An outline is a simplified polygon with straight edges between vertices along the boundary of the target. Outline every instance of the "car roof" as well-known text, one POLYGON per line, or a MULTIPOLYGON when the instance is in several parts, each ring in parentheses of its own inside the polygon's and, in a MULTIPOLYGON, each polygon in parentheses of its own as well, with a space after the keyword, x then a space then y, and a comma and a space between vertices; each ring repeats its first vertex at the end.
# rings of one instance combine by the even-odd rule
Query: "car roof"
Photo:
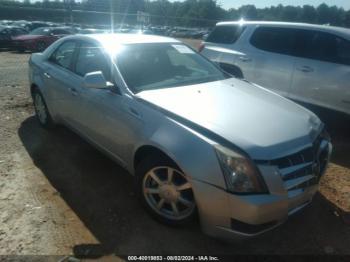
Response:
POLYGON ((340 34, 345 37, 345 38, 350 39, 350 29, 346 28, 327 25, 320 25, 305 23, 284 22, 266 21, 248 21, 241 20, 237 21, 234 21, 220 22, 216 24, 217 26, 226 25, 238 25, 236 24, 243 25, 265 25, 276 26, 287 27, 305 29, 313 29, 330 32, 331 31, 340 34))
POLYGON ((71 37, 71 38, 84 40, 91 39, 95 40, 99 42, 104 46, 109 45, 112 43, 125 44, 149 43, 172 43, 176 42, 179 43, 181 42, 177 40, 172 38, 152 35, 135 34, 119 33, 115 33, 111 34, 98 34, 80 35, 76 35, 71 37))

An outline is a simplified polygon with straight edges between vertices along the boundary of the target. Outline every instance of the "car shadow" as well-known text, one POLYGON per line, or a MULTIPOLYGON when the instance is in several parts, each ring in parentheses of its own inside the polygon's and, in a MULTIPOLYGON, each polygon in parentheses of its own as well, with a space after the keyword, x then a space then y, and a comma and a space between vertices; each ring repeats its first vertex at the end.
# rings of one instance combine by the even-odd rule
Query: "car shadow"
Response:
POLYGON ((166 255, 173 254, 291 254, 322 254, 324 246, 331 244, 335 252, 344 253, 349 249, 346 243, 350 243, 350 232, 346 231, 346 226, 338 217, 333 214, 333 208, 322 195, 317 194, 313 203, 300 214, 293 216, 282 226, 257 238, 248 241, 229 243, 216 240, 202 234, 198 223, 185 227, 176 228, 165 226, 156 222, 148 216, 140 206, 135 195, 132 176, 128 175, 126 171, 106 157, 68 129, 61 127, 54 131, 47 131, 41 128, 34 117, 30 117, 21 123, 18 134, 26 150, 32 159, 34 164, 39 168, 59 194, 99 242, 99 244, 85 243, 78 243, 73 248, 74 256, 96 258, 104 255, 119 254, 162 254, 166 255))
POLYGON ((4 47, 0 47, 0 52, 7 52, 11 49, 10 48, 4 47))

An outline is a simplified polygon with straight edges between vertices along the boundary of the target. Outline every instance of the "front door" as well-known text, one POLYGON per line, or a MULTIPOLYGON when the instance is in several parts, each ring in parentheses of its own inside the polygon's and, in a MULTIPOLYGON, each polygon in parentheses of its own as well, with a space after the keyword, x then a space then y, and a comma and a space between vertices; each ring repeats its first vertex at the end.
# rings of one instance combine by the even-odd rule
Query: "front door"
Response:
MULTIPOLYGON (((80 102, 74 117, 78 126, 78 130, 91 141, 116 158, 123 164, 123 159, 126 159, 131 151, 137 136, 142 128, 142 122, 141 115, 136 108, 135 101, 130 97, 120 94, 115 86, 108 89, 98 89, 88 88, 81 84, 78 90, 80 102)), ((93 43, 87 42, 82 42, 77 57, 75 69, 75 73, 83 80, 83 76, 92 72, 101 71, 107 81, 113 83, 112 70, 112 64, 103 53, 100 48, 93 43)))

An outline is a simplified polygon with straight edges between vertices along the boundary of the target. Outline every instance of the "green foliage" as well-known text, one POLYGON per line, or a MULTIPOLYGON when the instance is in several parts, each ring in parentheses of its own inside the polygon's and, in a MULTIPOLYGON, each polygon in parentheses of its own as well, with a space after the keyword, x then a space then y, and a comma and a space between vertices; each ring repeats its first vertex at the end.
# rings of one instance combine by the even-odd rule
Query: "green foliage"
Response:
POLYGON ((251 20, 286 21, 328 24, 339 26, 350 27, 350 11, 346 11, 342 8, 322 4, 315 8, 309 5, 299 6, 285 6, 281 5, 258 9, 253 5, 244 5, 237 9, 233 9, 226 10, 222 8, 217 0, 188 0, 171 2, 167 0, 86 0, 79 1, 69 0, 47 0, 34 2, 27 0, 23 1, 13 0, 0 0, 0 19, 29 19, 34 18, 44 20, 50 20, 53 13, 57 21, 62 13, 73 10, 74 18, 83 22, 86 17, 90 23, 105 21, 108 17, 107 13, 112 10, 116 15, 116 21, 123 19, 123 21, 136 22, 136 15, 137 11, 142 11, 150 14, 152 24, 167 25, 190 26, 204 27, 213 26, 217 21, 242 19, 251 20), (7 12, 13 8, 15 9, 19 7, 28 8, 26 11, 17 12, 7 12), (57 9, 64 9, 56 12, 49 10, 45 12, 39 10, 35 11, 34 8, 57 9), (76 10, 95 12, 88 15, 77 14, 76 10))

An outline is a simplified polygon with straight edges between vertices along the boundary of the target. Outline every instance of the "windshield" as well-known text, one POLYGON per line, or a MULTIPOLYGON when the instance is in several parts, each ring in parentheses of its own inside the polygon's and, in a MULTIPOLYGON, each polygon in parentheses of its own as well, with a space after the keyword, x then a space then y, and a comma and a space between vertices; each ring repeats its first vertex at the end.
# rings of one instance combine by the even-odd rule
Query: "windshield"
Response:
POLYGON ((50 31, 50 29, 48 28, 38 28, 34 30, 29 33, 31 35, 49 35, 50 31))
POLYGON ((116 61, 118 67, 129 88, 136 93, 147 90, 190 85, 221 80, 228 78, 223 72, 219 70, 216 66, 188 47, 180 43, 150 43, 148 44, 135 44, 125 45, 120 53, 117 54, 116 61))

